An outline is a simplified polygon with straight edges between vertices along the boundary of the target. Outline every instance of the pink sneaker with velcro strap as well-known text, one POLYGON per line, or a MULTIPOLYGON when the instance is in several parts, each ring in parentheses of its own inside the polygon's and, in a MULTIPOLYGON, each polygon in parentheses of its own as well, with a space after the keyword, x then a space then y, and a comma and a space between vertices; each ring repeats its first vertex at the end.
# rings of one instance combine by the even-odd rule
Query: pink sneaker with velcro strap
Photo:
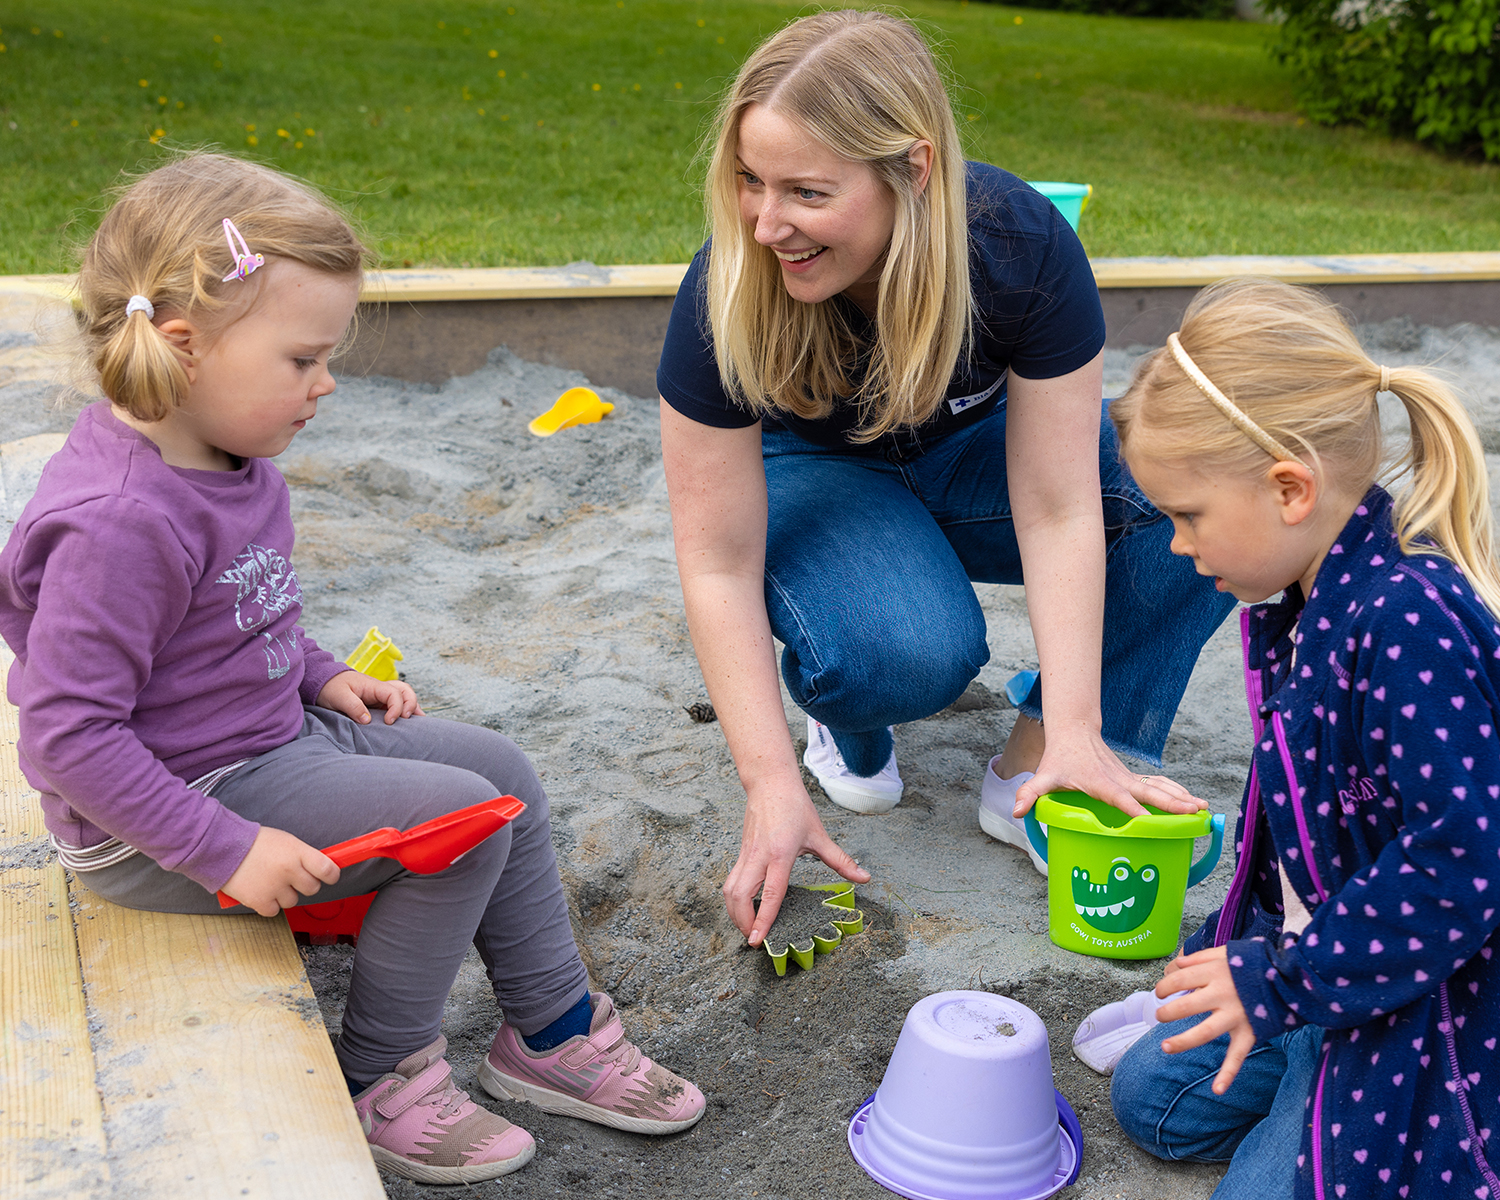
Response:
POLYGON ((493 1098, 529 1101, 549 1113, 567 1115, 632 1132, 651 1134, 675 1133, 693 1126, 703 1115, 707 1102, 698 1087, 656 1064, 625 1038, 620 1020, 608 995, 591 993, 593 1015, 588 1036, 577 1035, 549 1051, 532 1052, 510 1024, 502 1024, 486 1060, 478 1066, 479 1083, 493 1098))
POLYGON ((446 1039, 441 1036, 434 1043, 406 1059, 354 1098, 354 1105, 378 1168, 423 1183, 446 1184, 469 1183, 495 1178, 519 1169, 532 1159, 536 1146, 530 1134, 474 1103, 465 1092, 453 1086, 451 1068, 445 1059, 446 1039))

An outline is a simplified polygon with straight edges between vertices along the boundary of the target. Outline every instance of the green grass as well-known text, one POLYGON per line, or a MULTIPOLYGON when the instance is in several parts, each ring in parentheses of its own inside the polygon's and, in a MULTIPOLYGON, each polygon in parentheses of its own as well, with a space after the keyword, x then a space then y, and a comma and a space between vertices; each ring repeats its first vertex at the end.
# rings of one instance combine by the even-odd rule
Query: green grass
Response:
MULTIPOLYGON (((213 3, 100 0, 0 3, 0 273, 64 270, 98 215, 101 190, 158 159, 162 146, 219 145, 301 174, 351 206, 374 237, 386 265, 514 265, 686 261, 703 237, 695 151, 718 94, 756 41, 810 6, 766 0, 500 0, 397 0, 213 3)), ((905 7, 939 43, 958 80, 959 115, 970 153, 1030 177, 1093 182, 1097 193, 1082 225, 1092 255, 1369 252, 1500 248, 1500 166, 1455 160, 1357 129, 1321 129, 1296 118, 1287 76, 1265 55, 1266 28, 1238 23, 1132 20, 933 0, 905 7)))

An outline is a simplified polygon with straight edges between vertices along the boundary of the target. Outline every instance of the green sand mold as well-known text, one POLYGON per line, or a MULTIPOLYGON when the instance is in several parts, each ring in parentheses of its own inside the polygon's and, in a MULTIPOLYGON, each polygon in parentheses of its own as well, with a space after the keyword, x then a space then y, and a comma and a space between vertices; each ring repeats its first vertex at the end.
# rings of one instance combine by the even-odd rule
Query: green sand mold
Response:
MULTIPOLYGON (((863 912, 855 908, 854 884, 842 881, 828 884, 790 887, 775 921, 762 943, 779 976, 785 976, 789 959, 806 971, 813 967, 816 955, 833 953, 845 936, 862 932, 864 928, 863 912), (795 893, 825 894, 810 912, 806 901, 795 893), (817 924, 808 932, 803 932, 809 917, 817 924)), ((815 894, 807 899, 818 899, 815 894)))

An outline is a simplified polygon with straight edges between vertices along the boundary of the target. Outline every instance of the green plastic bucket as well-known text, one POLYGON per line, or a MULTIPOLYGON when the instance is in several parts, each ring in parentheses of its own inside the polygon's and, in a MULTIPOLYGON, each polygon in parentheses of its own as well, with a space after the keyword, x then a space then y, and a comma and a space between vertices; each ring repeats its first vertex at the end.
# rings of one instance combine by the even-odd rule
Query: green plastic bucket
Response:
POLYGON ((1049 933, 1054 943, 1066 949, 1095 956, 1128 959, 1158 958, 1174 953, 1179 943, 1186 890, 1206 877, 1219 861, 1226 818, 1218 813, 1169 814, 1148 806, 1147 815, 1132 818, 1110 805, 1079 792, 1067 791, 1042 795, 1024 821, 1032 844, 1048 864, 1049 933), (1211 845, 1201 859, 1192 863, 1193 838, 1211 836, 1211 845), (1038 824, 1049 826, 1045 835, 1038 824))
POLYGON ((1076 232, 1082 215, 1092 194, 1092 185, 1063 182, 1041 181, 1028 181, 1030 186, 1051 200, 1076 232))

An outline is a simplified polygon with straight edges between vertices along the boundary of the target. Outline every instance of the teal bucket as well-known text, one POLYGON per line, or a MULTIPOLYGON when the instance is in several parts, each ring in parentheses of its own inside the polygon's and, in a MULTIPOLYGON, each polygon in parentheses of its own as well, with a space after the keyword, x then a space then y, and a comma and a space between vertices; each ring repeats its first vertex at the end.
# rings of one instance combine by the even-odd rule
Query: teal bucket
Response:
POLYGON ((1065 182, 1035 181, 1028 181, 1030 186, 1052 201, 1076 232, 1082 215, 1092 194, 1092 185, 1065 182))
POLYGON ((1225 816, 1201 811, 1188 814, 1170 814, 1146 805, 1146 814, 1132 818, 1102 801, 1078 792, 1054 792, 1042 796, 1024 818, 1029 840, 1048 865, 1049 934, 1056 945, 1092 956, 1125 959, 1159 958, 1174 953, 1179 943, 1186 891, 1206 877, 1218 862, 1224 835, 1225 816), (1201 859, 1193 863, 1194 838, 1210 837, 1210 846, 1201 859))

